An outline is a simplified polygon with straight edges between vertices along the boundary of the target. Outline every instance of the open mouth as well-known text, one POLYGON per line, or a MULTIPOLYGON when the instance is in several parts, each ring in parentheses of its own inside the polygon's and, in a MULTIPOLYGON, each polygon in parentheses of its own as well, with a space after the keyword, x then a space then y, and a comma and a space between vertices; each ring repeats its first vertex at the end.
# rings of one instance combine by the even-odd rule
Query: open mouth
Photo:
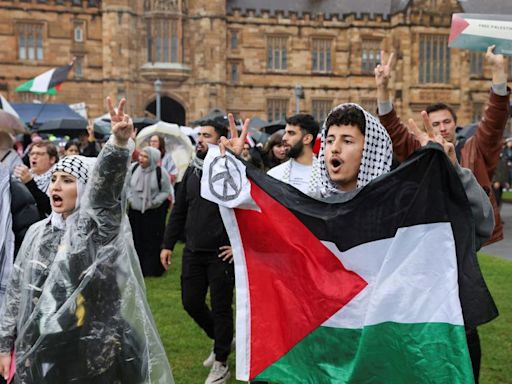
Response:
POLYGON ((52 201, 52 205, 55 207, 61 207, 63 203, 63 202, 62 198, 58 195, 52 195, 51 197, 52 201))
POLYGON ((340 159, 334 158, 330 160, 331 170, 336 172, 337 171, 340 169, 343 163, 340 159))

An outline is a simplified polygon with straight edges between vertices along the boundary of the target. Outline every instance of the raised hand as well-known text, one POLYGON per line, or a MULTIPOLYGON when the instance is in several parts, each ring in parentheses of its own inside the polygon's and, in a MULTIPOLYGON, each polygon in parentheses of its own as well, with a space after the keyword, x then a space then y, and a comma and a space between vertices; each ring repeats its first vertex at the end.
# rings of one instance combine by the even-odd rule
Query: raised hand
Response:
POLYGON ((507 74, 504 56, 501 54, 496 54, 493 52, 496 46, 491 44, 487 49, 485 56, 487 62, 491 65, 492 69, 492 80, 493 84, 507 83, 507 74))
POLYGON ((433 128, 429 117, 427 111, 422 111, 421 114, 422 119, 426 131, 421 131, 418 127, 413 119, 408 119, 408 126, 409 132, 413 134, 422 146, 426 146, 428 142, 432 141, 440 144, 453 165, 457 163, 455 148, 453 144, 445 140, 440 134, 435 132, 433 128))
POLYGON ((395 62, 393 61, 394 57, 393 51, 386 60, 387 53, 382 50, 380 56, 381 64, 378 64, 374 70, 375 78, 376 83, 377 87, 383 87, 387 88, 388 86, 389 80, 394 70, 395 62))
POLYGON ((128 115, 124 114, 124 108, 126 103, 126 99, 121 99, 116 110, 113 105, 111 98, 107 96, 107 106, 110 114, 111 120, 112 132, 118 144, 125 145, 132 136, 134 130, 133 123, 131 119, 128 115))
POLYGON ((245 120, 242 129, 240 137, 238 137, 238 133, 233 115, 229 112, 228 116, 230 136, 231 136, 229 140, 225 137, 221 137, 219 145, 221 155, 224 156, 225 154, 225 150, 228 149, 236 155, 241 155, 243 148, 248 132, 250 122, 249 118, 245 120))
POLYGON ((91 143, 91 141, 95 141, 94 130, 94 125, 92 120, 90 118, 88 121, 87 129, 86 127, 88 134, 88 139, 91 143))

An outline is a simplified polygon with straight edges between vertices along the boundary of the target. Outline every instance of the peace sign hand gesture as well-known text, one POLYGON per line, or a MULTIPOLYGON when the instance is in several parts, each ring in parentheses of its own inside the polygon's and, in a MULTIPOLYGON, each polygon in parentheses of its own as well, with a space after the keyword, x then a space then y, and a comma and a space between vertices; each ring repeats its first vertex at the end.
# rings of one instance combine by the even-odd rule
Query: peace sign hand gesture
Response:
POLYGON ((435 133, 433 128, 429 117, 427 111, 422 111, 421 114, 424 125, 426 132, 420 130, 413 119, 408 119, 408 126, 409 132, 413 134, 420 143, 422 147, 427 145, 431 141, 438 143, 442 146, 446 154, 453 165, 457 163, 455 148, 453 144, 445 140, 439 133, 435 133))
POLYGON ((394 53, 390 54, 388 59, 386 60, 387 55, 385 51, 381 50, 380 59, 382 64, 378 64, 374 70, 375 75, 375 79, 377 87, 382 87, 387 88, 391 75, 394 70, 395 62, 393 61, 394 57, 394 53))
POLYGON ((241 155, 243 148, 248 132, 249 125, 250 121, 249 119, 245 119, 242 129, 240 137, 238 137, 238 133, 233 115, 229 112, 228 116, 230 136, 231 137, 229 140, 225 137, 221 137, 219 146, 220 150, 221 156, 225 156, 225 150, 228 149, 236 155, 241 155))
POLYGON ((134 130, 133 123, 131 119, 128 115, 124 114, 124 108, 126 103, 126 99, 122 98, 118 105, 117 112, 114 108, 111 98, 107 96, 107 106, 110 114, 112 127, 111 129, 117 144, 121 146, 126 146, 127 142, 132 136, 134 130))

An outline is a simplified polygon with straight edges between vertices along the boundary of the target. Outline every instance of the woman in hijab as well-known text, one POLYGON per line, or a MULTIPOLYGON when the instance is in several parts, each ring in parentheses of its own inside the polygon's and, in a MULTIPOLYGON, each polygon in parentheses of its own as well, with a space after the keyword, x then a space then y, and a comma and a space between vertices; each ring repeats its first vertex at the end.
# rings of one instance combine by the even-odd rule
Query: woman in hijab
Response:
POLYGON ((169 177, 165 169, 157 165, 160 160, 160 151, 148 145, 139 153, 139 161, 132 166, 131 175, 128 192, 128 200, 130 204, 129 217, 132 229, 134 242, 144 276, 161 276, 164 270, 160 262, 160 248, 163 238, 167 208, 168 208, 167 200, 171 192, 169 177))
POLYGON ((143 280, 131 240, 130 228, 125 212, 124 186, 133 144, 130 138, 133 131, 131 120, 123 112, 125 100, 120 101, 117 113, 108 97, 112 125, 112 139, 105 145, 93 169, 92 160, 79 156, 68 156, 59 161, 52 172, 49 190, 52 212, 50 217, 31 226, 26 235, 15 263, 0 314, 0 374, 6 379, 14 373, 11 368, 12 356, 16 356, 14 384, 173 383, 171 371, 146 300, 143 280))

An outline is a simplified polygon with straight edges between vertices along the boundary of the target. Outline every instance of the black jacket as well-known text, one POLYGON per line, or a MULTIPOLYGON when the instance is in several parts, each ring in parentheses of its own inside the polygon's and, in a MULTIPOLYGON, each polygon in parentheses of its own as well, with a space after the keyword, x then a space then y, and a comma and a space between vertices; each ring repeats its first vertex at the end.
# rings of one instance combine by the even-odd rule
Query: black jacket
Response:
POLYGON ((38 212, 39 210, 40 219, 44 219, 50 214, 52 210, 49 196, 44 192, 39 189, 35 181, 33 179, 26 183, 25 185, 32 195, 37 205, 38 212))
POLYGON ((32 195, 26 186, 18 180, 11 178, 10 186, 11 198, 12 229, 15 237, 15 252, 14 257, 16 257, 26 232, 31 225, 41 219, 36 203, 32 195))
POLYGON ((194 252, 197 251, 218 251, 220 246, 230 245, 229 240, 221 218, 218 205, 204 199, 200 196, 201 178, 202 172, 198 171, 191 165, 186 171, 183 178, 176 191, 176 200, 170 215, 169 222, 165 231, 162 249, 173 249, 176 242, 184 237, 187 248, 194 252))

